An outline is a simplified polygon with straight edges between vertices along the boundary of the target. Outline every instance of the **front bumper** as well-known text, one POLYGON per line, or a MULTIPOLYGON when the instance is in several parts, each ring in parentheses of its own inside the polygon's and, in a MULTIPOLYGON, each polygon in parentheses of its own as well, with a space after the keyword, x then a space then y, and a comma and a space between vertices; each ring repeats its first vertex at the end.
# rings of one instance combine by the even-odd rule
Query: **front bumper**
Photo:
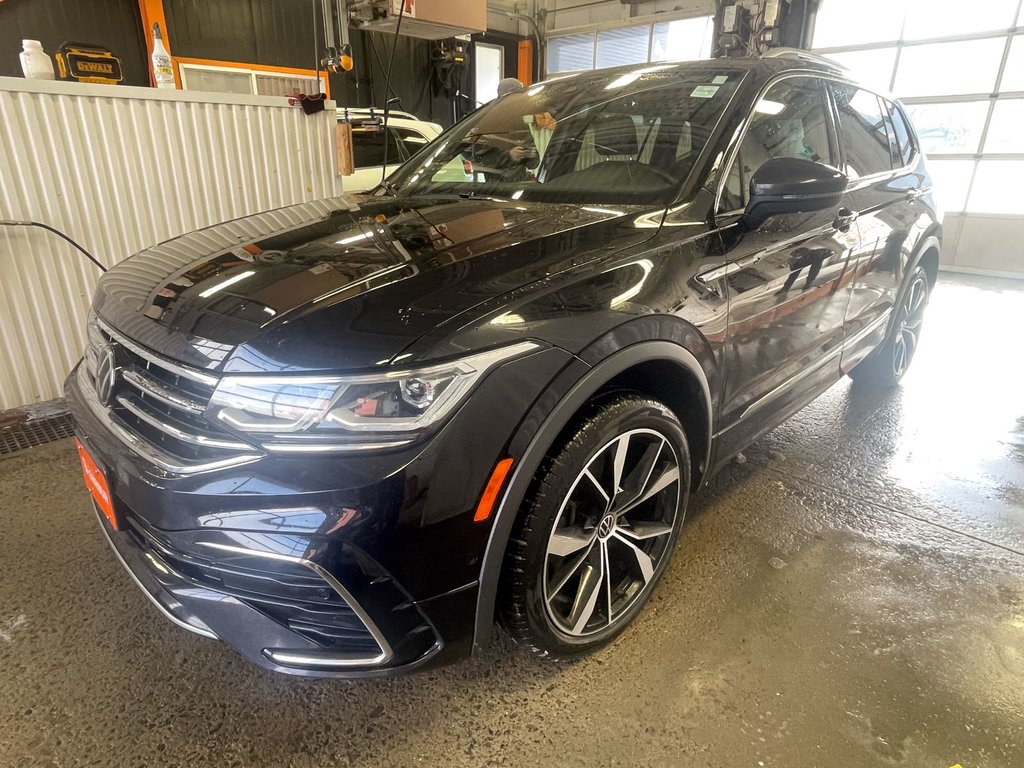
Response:
POLYGON ((335 589, 346 607, 332 613, 346 620, 350 650, 325 650, 323 645, 299 634, 266 613, 265 601, 253 598, 257 593, 236 587, 228 591, 214 589, 204 583, 194 559, 178 560, 183 556, 155 543, 149 536, 139 534, 138 522, 129 522, 127 531, 113 531, 97 508, 97 522, 116 556, 136 584, 156 607, 176 625, 201 636, 225 641, 250 661, 271 670, 293 674, 328 676, 364 675, 425 666, 443 648, 428 623, 420 617, 423 636, 433 639, 418 656, 397 668, 388 666, 396 656, 387 639, 344 587, 312 562, 299 560, 285 561, 309 570, 311 579, 320 579, 335 589), (190 575, 179 570, 181 561, 193 571, 190 575))
POLYGON ((354 677, 392 674, 435 666, 469 655, 472 649, 479 572, 491 525, 473 522, 475 503, 518 420, 568 355, 550 348, 511 363, 487 378, 441 433, 424 445, 377 456, 265 456, 245 464, 185 475, 167 471, 127 444, 74 370, 65 388, 79 439, 106 474, 118 520, 116 532, 103 518, 99 522, 116 553, 145 593, 168 618, 189 631, 224 641, 251 661, 267 669, 301 675, 354 677))

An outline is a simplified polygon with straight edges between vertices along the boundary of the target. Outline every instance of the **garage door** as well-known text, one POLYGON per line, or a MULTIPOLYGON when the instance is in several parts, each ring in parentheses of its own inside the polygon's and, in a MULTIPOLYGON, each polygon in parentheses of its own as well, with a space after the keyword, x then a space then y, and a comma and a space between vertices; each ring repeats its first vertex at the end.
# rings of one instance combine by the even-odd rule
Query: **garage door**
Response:
POLYGON ((939 200, 947 212, 943 264, 968 271, 1024 277, 1024 196, 1018 192, 1024 169, 1024 55, 1024 30, 1018 30, 1021 0, 986 0, 968 5, 959 0, 843 0, 823 0, 816 22, 813 43, 815 49, 849 67, 861 78, 900 97, 912 115, 939 186, 939 200))

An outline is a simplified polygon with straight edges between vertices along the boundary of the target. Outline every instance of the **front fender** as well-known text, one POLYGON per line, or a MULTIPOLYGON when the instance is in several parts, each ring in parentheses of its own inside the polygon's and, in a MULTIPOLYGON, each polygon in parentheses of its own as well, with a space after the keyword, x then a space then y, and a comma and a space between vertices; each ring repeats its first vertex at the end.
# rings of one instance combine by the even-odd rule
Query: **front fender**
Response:
MULTIPOLYGON (((517 458, 516 466, 495 513, 480 571, 474 638, 474 651, 484 647, 492 635, 498 590, 505 553, 512 528, 534 477, 554 441, 584 405, 606 384, 618 375, 639 364, 655 360, 668 361, 677 365, 698 383, 707 431, 704 440, 703 467, 710 467, 711 435, 713 428, 713 406, 711 381, 701 359, 707 364, 713 363, 709 345, 696 329, 681 321, 659 322, 657 317, 638 319, 604 335, 580 353, 550 384, 524 419, 510 443, 510 455, 517 458), (660 327, 674 329, 671 341, 642 336, 660 327), (693 344, 693 349, 684 346, 682 342, 693 344)), ((711 367, 712 374, 717 378, 717 367, 711 367)))

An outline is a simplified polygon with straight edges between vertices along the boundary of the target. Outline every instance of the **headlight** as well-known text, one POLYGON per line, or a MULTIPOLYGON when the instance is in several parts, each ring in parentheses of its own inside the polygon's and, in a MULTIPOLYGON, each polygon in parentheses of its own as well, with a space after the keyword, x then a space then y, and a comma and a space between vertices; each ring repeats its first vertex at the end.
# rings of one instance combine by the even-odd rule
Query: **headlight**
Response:
POLYGON ((522 342, 439 365, 382 373, 351 376, 292 376, 228 375, 220 381, 210 401, 207 415, 236 431, 253 435, 266 449, 277 451, 313 451, 366 450, 404 445, 413 441, 419 434, 440 423, 458 406, 481 377, 498 363, 539 348, 535 342, 522 342))

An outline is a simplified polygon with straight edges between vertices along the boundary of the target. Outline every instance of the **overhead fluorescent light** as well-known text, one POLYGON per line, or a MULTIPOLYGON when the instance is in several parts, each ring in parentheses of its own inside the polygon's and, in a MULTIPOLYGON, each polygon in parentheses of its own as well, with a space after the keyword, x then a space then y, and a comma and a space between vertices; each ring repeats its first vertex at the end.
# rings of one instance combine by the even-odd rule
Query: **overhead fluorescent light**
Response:
POLYGON ((786 105, 782 103, 763 98, 756 104, 755 113, 770 115, 778 115, 786 109, 786 105))
POLYGON ((637 71, 624 74, 614 80, 605 86, 605 90, 611 90, 623 87, 632 83, 638 79, 642 73, 637 71))
POLYGON ((202 298, 207 298, 215 293, 220 291, 245 279, 252 276, 256 273, 255 270, 247 270, 224 280, 207 289, 198 295, 202 298))
POLYGON ((372 233, 368 232, 348 237, 336 241, 336 244, 342 245, 346 245, 371 237, 372 233))

